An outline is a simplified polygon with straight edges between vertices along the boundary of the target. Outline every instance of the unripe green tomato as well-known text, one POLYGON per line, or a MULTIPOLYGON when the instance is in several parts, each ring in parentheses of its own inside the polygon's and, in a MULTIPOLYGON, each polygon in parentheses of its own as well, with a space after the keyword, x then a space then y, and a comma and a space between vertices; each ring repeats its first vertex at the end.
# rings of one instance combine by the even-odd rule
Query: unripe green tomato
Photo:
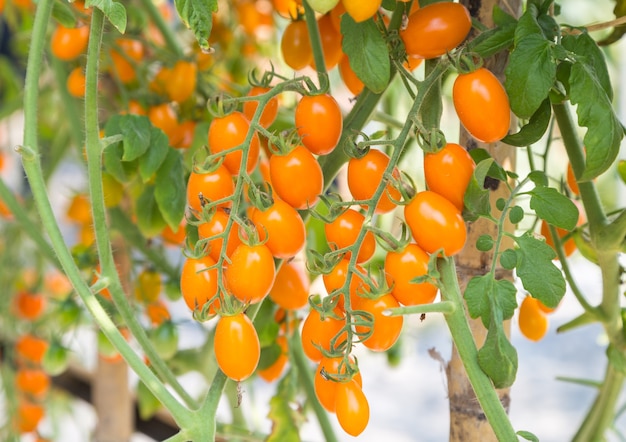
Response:
POLYGON ((150 338, 159 356, 164 360, 170 359, 177 353, 179 336, 177 326, 171 321, 165 321, 150 333, 150 338))
POLYGON ((68 349, 57 343, 52 343, 48 348, 44 354, 42 362, 42 367, 49 375, 54 376, 61 374, 67 369, 68 363, 68 349))
POLYGON ((313 10, 319 13, 324 14, 328 12, 336 6, 339 2, 339 0, 307 0, 309 4, 313 10))

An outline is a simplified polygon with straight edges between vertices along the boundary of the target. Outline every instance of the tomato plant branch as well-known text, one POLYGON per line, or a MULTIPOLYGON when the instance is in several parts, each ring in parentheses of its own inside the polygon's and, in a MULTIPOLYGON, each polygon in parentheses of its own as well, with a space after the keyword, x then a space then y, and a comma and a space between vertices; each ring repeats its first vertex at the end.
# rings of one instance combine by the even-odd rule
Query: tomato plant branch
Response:
POLYGON ((453 259, 438 259, 438 265, 441 276, 441 296, 443 300, 455 303, 457 307, 453 313, 444 316, 458 352, 460 356, 477 399, 481 406, 498 440, 503 441, 514 441, 518 439, 505 410, 491 381, 481 368, 478 362, 478 351, 467 320, 467 313, 465 309, 465 305, 458 282, 455 265, 453 259))
MULTIPOLYGON (((318 78, 327 74, 322 45, 318 26, 315 17, 315 13, 309 4, 308 0, 304 0, 302 3, 304 8, 307 27, 312 50, 314 60, 315 68, 318 74, 318 78)), ((320 84, 322 83, 320 79, 320 84)))
POLYGON ((96 8, 92 15, 92 20, 87 55, 85 105, 85 122, 87 161, 90 194, 97 250, 102 274, 111 280, 110 291, 115 304, 124 321, 151 362, 153 368, 161 378, 168 382, 180 397, 190 406, 195 406, 195 401, 180 384, 177 379, 160 357, 135 315, 126 298, 115 264, 106 219, 106 211, 102 179, 102 150, 99 135, 98 106, 98 63, 103 32, 104 20, 103 13, 96 8))
POLYGON ((5 182, 0 177, 0 200, 4 202, 15 219, 20 226, 37 246, 39 251, 54 265, 58 268, 61 268, 59 261, 47 239, 41 233, 41 227, 33 222, 15 196, 11 190, 7 186, 5 182))
POLYGON ((448 301, 442 301, 436 303, 416 305, 395 308, 384 311, 383 314, 387 316, 396 316, 429 313, 442 313, 446 315, 454 313, 458 307, 454 302, 448 301))

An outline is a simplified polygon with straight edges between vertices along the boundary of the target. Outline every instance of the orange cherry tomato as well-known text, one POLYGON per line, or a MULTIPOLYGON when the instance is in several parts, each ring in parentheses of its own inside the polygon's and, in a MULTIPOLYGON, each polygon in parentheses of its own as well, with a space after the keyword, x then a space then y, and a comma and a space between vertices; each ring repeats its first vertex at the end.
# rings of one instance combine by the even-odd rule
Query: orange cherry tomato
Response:
MULTIPOLYGON (((553 238, 550 232, 549 225, 542 219, 541 228, 541 235, 545 238, 548 245, 554 249, 555 245, 553 238)), ((576 248, 576 244, 573 237, 569 237, 562 245, 565 256, 569 256, 575 252, 576 248)), ((558 227, 556 227, 557 234, 559 238, 563 238, 570 233, 566 230, 558 227)))
POLYGON ((452 92, 454 107, 459 118, 464 127, 473 137, 482 142, 489 143, 498 141, 508 134, 510 123, 510 108, 508 96, 503 86, 492 72, 483 67, 469 73, 459 74, 454 83, 452 92))
MULTIPOLYGON (((267 129, 274 122, 278 114, 278 96, 273 96, 266 104, 259 119, 259 124, 267 129)), ((258 107, 257 101, 246 101, 243 105, 243 113, 251 122, 258 107)), ((251 97, 264 94, 270 91, 270 87, 253 86, 247 94, 247 96, 251 97)))
POLYGON ((273 302, 285 310, 296 310, 305 307, 308 301, 310 283, 303 264, 299 261, 294 261, 283 262, 277 274, 269 295, 273 302))
POLYGON ((438 57, 454 49, 465 40, 471 28, 471 17, 467 8, 459 3, 447 2, 440 2, 425 6, 410 14, 407 27, 399 33, 405 45, 406 53, 410 56, 416 56, 426 59, 438 57))
POLYGON ((44 295, 23 290, 17 293, 13 301, 18 317, 30 321, 34 321, 40 318, 44 312, 47 304, 46 299, 44 295))
MULTIPOLYGON (((321 40, 324 59, 326 70, 330 70, 337 66, 343 56, 343 52, 341 44, 342 38, 341 33, 336 30, 333 24, 330 14, 323 14, 317 21, 319 31, 321 40)), ((311 62, 311 67, 315 68, 315 62, 313 58, 311 62)))
POLYGON ((339 383, 337 389, 335 405, 337 418, 344 431, 350 435, 355 437, 362 433, 368 425, 370 412, 367 399, 357 381, 353 379, 344 383, 339 383))
MULTIPOLYGON (((317 398, 321 405, 329 412, 334 413, 335 411, 337 389, 339 385, 339 383, 322 375, 322 368, 326 375, 343 375, 347 372, 343 363, 344 357, 323 357, 319 363, 314 378, 314 386, 317 398)), ((357 372, 353 378, 359 386, 362 386, 362 380, 361 373, 357 372)), ((352 362, 354 358, 350 358, 352 362)))
POLYGON ((352 17, 354 21, 358 23, 366 20, 373 17, 381 6, 383 0, 342 0, 342 2, 346 12, 352 17))
POLYGON ((186 237, 186 223, 183 217, 183 220, 175 232, 168 224, 161 233, 164 242, 168 243, 172 245, 184 245, 186 237))
POLYGON ((169 73, 166 88, 167 96, 173 101, 180 103, 187 101, 193 94, 195 92, 197 80, 197 65, 193 62, 182 60, 178 60, 169 73))
POLYGON ((251 218, 257 229, 260 241, 266 241, 266 245, 274 257, 281 259, 287 259, 296 255, 304 246, 306 242, 306 231, 304 223, 298 212, 286 202, 279 199, 275 199, 274 204, 265 210, 255 209, 252 212, 251 218))
MULTIPOLYGON (((201 173, 191 172, 187 186, 187 202, 192 209, 198 212, 202 212, 202 201, 209 202, 207 203, 223 200, 232 196, 235 188, 230 172, 224 165, 220 165, 216 170, 208 173, 201 173)), ((228 207, 232 206, 232 200, 226 200, 218 204, 218 207, 228 207)))
POLYGON ((285 29, 281 41, 281 53, 284 60, 287 65, 294 70, 300 70, 305 68, 312 62, 313 56, 312 49, 310 44, 309 35, 305 20, 297 20, 289 23, 285 29))
MULTIPOLYGON (((250 125, 249 121, 243 113, 236 111, 223 117, 218 117, 214 118, 209 127, 208 134, 208 142, 211 153, 215 154, 243 145, 250 129, 250 125)), ((248 149, 248 155, 246 165, 246 172, 251 173, 257 165, 259 157, 260 146, 257 134, 255 133, 252 138, 249 146, 244 147, 248 149)), ((224 157, 223 165, 234 175, 238 174, 241 166, 242 158, 242 149, 228 153, 224 157)))
POLYGON ((146 315, 150 320, 151 324, 155 327, 157 327, 166 321, 171 319, 171 316, 169 310, 164 302, 160 300, 155 301, 147 305, 145 311, 146 315))
POLYGON ((518 318, 520 331, 528 339, 536 342, 542 339, 548 331, 548 319, 544 311, 540 308, 539 303, 540 301, 527 295, 523 300, 519 310, 519 316, 518 318))
MULTIPOLYGON (((229 218, 228 214, 219 207, 214 213, 210 220, 198 226, 198 232, 200 239, 214 238, 208 241, 209 251, 209 255, 218 263, 223 247, 224 237, 215 237, 221 235, 225 232, 229 218)), ((231 228, 227 237, 226 252, 226 256, 229 258, 241 242, 238 232, 238 226, 235 222, 231 228)))
POLYGON ((40 366, 44 355, 47 350, 49 345, 47 341, 30 334, 26 334, 21 336, 16 340, 14 348, 18 364, 25 365, 40 366))
POLYGON ((237 382, 243 381, 253 374, 258 364, 260 357, 260 344, 258 336, 253 324, 249 317, 243 313, 230 316, 222 316, 218 321, 215 332, 214 345, 214 349, 218 365, 225 375, 237 382))
MULTIPOLYGON (((187 258, 182 267, 180 285, 182 296, 189 309, 193 311, 198 310, 202 310, 206 303, 218 293, 218 270, 215 266, 216 263, 209 255, 201 258, 187 258)), ((209 313, 214 314, 220 302, 214 302, 210 308, 209 313)))
POLYGON ((310 150, 313 154, 320 155, 324 155, 328 154, 334 150, 338 143, 342 133, 343 118, 339 106, 334 98, 327 94, 312 96, 303 96, 296 106, 295 115, 295 122, 298 134, 302 140, 302 144, 310 150))
MULTIPOLYGON (((389 156, 380 150, 370 149, 362 158, 351 158, 348 163, 347 174, 348 187, 352 195, 355 200, 368 200, 372 198, 384 177, 385 170, 390 160, 389 156)), ((387 213, 397 207, 391 198, 397 201, 401 199, 400 192, 389 184, 387 184, 376 206, 375 213, 387 213)))
POLYGON ((178 128, 178 121, 177 114, 169 103, 164 103, 162 104, 151 107, 148 112, 148 117, 152 124, 163 131, 168 137, 171 146, 175 144, 179 135, 178 128))
POLYGON ((574 195, 580 195, 580 193, 579 186, 572 168, 571 163, 568 163, 566 177, 566 181, 568 186, 574 195))
POLYGON ((112 49, 110 53, 111 59, 113 63, 113 70, 123 84, 128 84, 136 79, 136 74, 135 65, 128 60, 130 59, 136 64, 140 63, 144 56, 144 51, 143 44, 138 40, 126 38, 121 38, 116 40, 117 49, 112 49))
POLYGON ((319 199, 319 195, 323 193, 323 174, 319 164, 311 152, 303 146, 297 146, 285 155, 276 154, 272 155, 269 161, 270 180, 274 191, 280 198, 296 209, 302 210, 314 206, 319 199))
POLYGON ((252 304, 257 303, 262 301, 272 288, 275 278, 275 267, 272 254, 269 248, 264 244, 250 245, 243 243, 236 248, 231 257, 231 262, 226 267, 224 273, 226 287, 231 294, 242 302, 252 304))
POLYGON ((345 54, 339 63, 339 71, 341 78, 345 85, 348 89, 353 95, 359 95, 364 88, 364 84, 359 77, 355 73, 350 65, 350 60, 345 54))
POLYGON ((280 335, 276 338, 276 342, 279 346, 281 348, 281 352, 277 359, 268 367, 262 370, 258 370, 258 374, 261 378, 267 382, 272 382, 278 379, 282 374, 288 362, 287 349, 287 340, 284 335, 280 335))
POLYGON ((50 385, 50 377, 45 371, 39 368, 24 368, 18 370, 15 377, 15 385, 20 392, 28 395, 36 399, 43 399, 49 391, 50 385))
MULTIPOLYGON (((333 221, 325 225, 326 238, 329 245, 333 250, 341 249, 352 246, 356 242, 365 221, 365 216, 353 209, 348 209, 340 215, 333 221)), ((374 254, 376 247, 376 243, 375 238, 372 232, 368 231, 365 236, 360 246, 357 257, 357 262, 362 263, 370 259, 374 254)))
POLYGON ((416 244, 410 243, 404 249, 397 251, 391 251, 386 254, 384 267, 387 283, 392 289, 391 293, 398 302, 404 305, 415 305, 431 303, 435 299, 437 292, 437 287, 428 282, 416 284, 411 282, 414 278, 425 275, 428 271, 429 255, 425 252, 416 244))
MULTIPOLYGON (((349 265, 349 259, 343 259, 328 273, 323 275, 323 282, 326 289, 329 294, 344 287, 346 281, 349 265)), ((349 293, 352 309, 358 302, 359 298, 359 294, 370 290, 369 288, 358 274, 353 273, 351 277, 349 288, 349 293)), ((344 302, 343 297, 339 299, 338 308, 342 311, 344 311, 344 302)), ((357 265, 357 269, 364 274, 367 272, 361 266, 357 265)))
POLYGON ((437 153, 428 153, 424 155, 424 172, 426 184, 428 189, 444 197, 454 204, 460 212, 463 210, 464 204, 463 200, 465 192, 470 181, 475 167, 475 163, 467 151, 461 146, 455 143, 449 143, 437 153))
MULTIPOLYGON (((373 331, 371 335, 363 341, 363 345, 374 351, 386 351, 396 342, 401 332, 403 323, 403 317, 399 316, 391 317, 382 315, 384 310, 399 307, 399 302, 390 294, 388 293, 376 299, 361 298, 353 309, 366 311, 371 313, 374 318, 373 331)), ((363 326, 355 326, 356 333, 362 334, 368 331, 367 327, 363 326)))
MULTIPOLYGON (((318 345, 328 351, 330 350, 331 341, 337 336, 345 325, 344 320, 333 318, 327 315, 323 321, 319 313, 316 309, 311 309, 303 324, 301 335, 301 340, 304 352, 308 358, 315 362, 321 361, 323 355, 317 347, 318 345)), ((336 346, 345 340, 345 332, 334 341, 336 346)))
POLYGON ((417 194, 411 202, 405 206, 404 215, 413 237, 419 246, 426 252, 431 254, 442 248, 446 256, 452 256, 460 252, 465 244, 467 235, 465 223, 460 212, 452 203, 442 196, 431 191, 424 191, 417 194))
POLYGON ((76 98, 80 98, 84 97, 85 93, 86 79, 82 67, 75 67, 70 73, 67 80, 66 86, 69 93, 76 98))
POLYGON ((74 59, 84 53, 87 47, 89 36, 89 26, 81 26, 74 28, 67 28, 61 25, 58 25, 51 38, 51 50, 53 55, 59 59, 65 61, 69 61, 74 59))
POLYGON ((35 431, 39 423, 42 419, 44 417, 45 411, 42 405, 26 399, 20 398, 18 401, 17 411, 14 420, 14 425, 19 433, 29 433, 35 431))

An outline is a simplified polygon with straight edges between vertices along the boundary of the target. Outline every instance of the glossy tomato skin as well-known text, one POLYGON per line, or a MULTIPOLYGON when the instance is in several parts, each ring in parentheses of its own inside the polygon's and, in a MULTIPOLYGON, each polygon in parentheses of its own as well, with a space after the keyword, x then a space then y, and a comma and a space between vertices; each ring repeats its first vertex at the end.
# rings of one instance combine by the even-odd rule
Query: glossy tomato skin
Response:
POLYGON ((337 390, 335 403, 337 418, 344 431, 350 435, 355 437, 362 433, 368 425, 370 413, 368 401, 357 381, 353 379, 344 383, 339 383, 337 390))
POLYGON ((409 17, 406 29, 400 33, 401 37, 405 44, 406 52, 409 56, 415 56, 427 59, 438 57, 455 48, 466 38, 471 28, 471 18, 468 10, 462 4, 450 2, 440 2, 425 6, 412 13, 409 17))
MULTIPOLYGON (((259 124, 267 129, 274 122, 278 114, 278 97, 275 96, 269 100, 263 110, 259 119, 259 124)), ((258 107, 257 101, 246 101, 243 105, 243 113, 251 122, 258 107)), ((250 90, 247 95, 251 97, 264 94, 270 91, 269 87, 254 86, 250 90)))
POLYGON ((469 73, 459 74, 454 83, 452 92, 454 107, 459 118, 464 127, 473 137, 482 142, 489 143, 498 141, 508 134, 510 123, 510 108, 508 96, 503 86, 492 72, 483 67, 469 73))
POLYGON ((364 88, 364 84, 354 71, 350 65, 350 60, 345 54, 339 63, 339 72, 342 80, 350 92, 354 95, 358 95, 362 92, 364 88))
POLYGON ((319 155, 326 155, 333 151, 337 145, 342 133, 343 118, 339 106, 334 98, 327 94, 312 96, 303 96, 296 106, 295 115, 295 122, 298 134, 302 140, 302 144, 314 154, 319 155))
MULTIPOLYGON (((326 289, 329 294, 342 288, 346 281, 349 265, 349 259, 343 259, 328 273, 323 275, 323 282, 326 289)), ((349 294, 351 302, 351 306, 355 306, 359 299, 359 294, 369 290, 369 288, 359 275, 353 273, 351 277, 349 288, 349 294)), ((344 312, 344 300, 342 295, 337 305, 340 310, 344 312)), ((366 274, 366 270, 358 264, 356 269, 363 274, 366 274)))
MULTIPOLYGON (((335 375, 339 374, 344 375, 346 371, 345 367, 342 363, 344 357, 323 357, 319 363, 314 378, 314 388, 319 402, 328 412, 335 413, 336 394, 339 383, 331 379, 328 379, 322 376, 322 368, 326 375, 335 375)), ((359 386, 362 386, 362 378, 360 372, 357 372, 353 378, 359 386)), ((351 362, 355 360, 350 356, 351 362)))
MULTIPOLYGON (((217 268, 214 267, 209 270, 205 270, 217 264, 210 256, 206 256, 198 259, 192 258, 188 258, 183 265, 182 269, 180 286, 182 295, 187 305, 190 310, 201 310, 208 301, 217 294, 218 288, 218 279, 217 268)), ((215 305, 212 305, 210 313, 215 313, 214 309, 215 305)))
POLYGON ((465 244, 467 235, 465 223, 459 210, 449 201, 443 197, 431 191, 424 191, 417 194, 411 202, 406 206, 404 211, 405 219, 417 244, 426 252, 431 254, 442 248, 446 256, 453 256, 461 251, 465 244))
MULTIPOLYGON (((348 185, 350 192, 355 200, 367 200, 373 197, 377 189, 384 177, 385 170, 390 160, 388 155, 379 150, 370 149, 362 158, 351 158, 348 163, 347 176, 348 185)), ((397 201, 401 199, 400 192, 389 184, 387 184, 379 200, 375 210, 376 213, 387 213, 394 209, 396 205, 391 198, 397 201)))
MULTIPOLYGON (((213 238, 208 241, 209 251, 209 255, 217 262, 221 256, 224 239, 221 237, 214 237, 225 232, 229 219, 229 215, 222 209, 218 208, 214 213, 209 221, 198 225, 198 232, 200 239, 204 239, 213 238)), ((238 225, 234 223, 231 227, 226 242, 226 256, 230 257, 234 251, 241 243, 238 232, 238 225)))
MULTIPOLYGON (((191 172, 187 186, 187 202, 192 209, 198 212, 202 212, 202 207, 200 195, 202 195, 205 201, 210 202, 221 200, 232 196, 235 188, 231 173, 222 165, 210 173, 201 173, 191 172)), ((218 207, 232 207, 232 201, 226 200, 218 205, 218 207)))
POLYGON ((215 353, 218 365, 225 375, 237 382, 243 381, 253 374, 258 364, 260 357, 260 342, 256 331, 249 317, 243 313, 230 316, 224 316, 220 318, 216 326, 214 346, 215 353))
POLYGON ((269 294, 270 298, 280 307, 286 310, 296 310, 305 307, 308 301, 310 283, 303 264, 293 259, 292 261, 284 262, 277 273, 273 286, 269 294))
MULTIPOLYGON (((332 23, 332 19, 329 13, 320 17, 317 21, 319 31, 321 40, 323 53, 326 69, 328 71, 334 68, 339 62, 343 56, 343 52, 341 44, 342 37, 341 33, 336 31, 332 23)), ((311 67, 316 68, 314 58, 311 63, 311 67)))
MULTIPOLYGON (((333 221, 325 225, 325 231, 328 244, 334 250, 340 249, 351 246, 355 243, 365 221, 365 217, 359 212, 353 209, 348 209, 340 215, 333 221)), ((357 258, 357 262, 362 263, 367 261, 373 256, 376 246, 376 241, 372 232, 368 231, 365 236, 358 252, 357 258)))
MULTIPOLYGON (((243 113, 236 111, 222 117, 218 117, 214 118, 209 127, 208 134, 208 142, 211 153, 216 154, 241 145, 245 142, 250 126, 249 121, 243 113)), ((259 140, 256 132, 252 138, 250 144, 247 148, 249 149, 246 165, 246 172, 251 173, 258 163, 260 147, 259 140)), ((223 165, 234 175, 238 174, 241 166, 242 158, 242 150, 236 150, 225 155, 223 165)))
POLYGON ((426 153, 424 156, 424 171, 426 184, 429 190, 439 194, 447 199, 451 202, 462 212, 464 205, 463 201, 465 192, 470 181, 475 167, 475 163, 467 151, 461 146, 455 143, 449 143, 436 153, 426 153))
POLYGON ((67 28, 61 25, 59 25, 53 33, 51 41, 51 50, 53 55, 59 59, 65 61, 69 61, 74 59, 84 53, 87 47, 89 35, 89 26, 81 26, 74 28, 67 28))
POLYGON ((295 70, 300 70, 305 68, 312 62, 313 56, 312 49, 310 44, 309 35, 305 20, 293 21, 287 25, 281 39, 281 53, 286 64, 291 68, 295 70))
POLYGON ((167 82, 165 88, 168 96, 171 100, 179 103, 183 103, 191 97, 195 91, 197 80, 197 65, 192 62, 179 59, 169 73, 167 82))
POLYGON ((151 107, 148 112, 148 117, 152 124, 163 131, 168 137, 171 146, 177 142, 176 138, 178 135, 178 118, 176 113, 169 103, 164 103, 151 107))
POLYGON ((125 54, 123 55, 116 49, 111 50, 110 54, 114 71, 122 83, 127 84, 135 80, 136 78, 136 72, 135 68, 127 58, 127 57, 136 62, 140 62, 143 58, 144 52, 143 44, 138 40, 124 38, 116 39, 116 46, 125 54))
POLYGON ((542 339, 548 331, 548 319, 545 313, 539 305, 540 301, 527 295, 523 300, 519 310, 519 315, 518 320, 521 333, 528 339, 536 342, 542 339))
MULTIPOLYGON (((344 325, 344 321, 327 316, 322 320, 320 313, 316 309, 311 309, 303 324, 301 335, 301 339, 304 352, 307 357, 314 362, 318 362, 322 359, 323 355, 315 344, 319 345, 326 350, 330 350, 330 343, 333 338, 338 335, 344 325)), ((342 340, 340 336, 335 343, 340 344, 342 340)))
MULTIPOLYGON (((352 306, 353 309, 366 311, 371 313, 374 317, 373 332, 370 336, 363 341, 363 345, 373 351, 379 352, 388 350, 397 340, 401 332, 403 324, 403 316, 390 317, 382 314, 384 310, 399 307, 399 303, 391 294, 387 293, 376 299, 362 298, 359 300, 356 306, 352 306)), ((356 326, 355 328, 358 334, 366 333, 368 329, 364 326, 356 326)))
POLYGON ((295 209, 302 210, 315 205, 323 191, 323 174, 319 164, 311 152, 303 146, 299 145, 285 155, 273 154, 269 161, 269 168, 271 183, 276 194, 295 209))
POLYGON ((427 274, 428 271, 429 255, 425 252, 415 243, 411 243, 401 250, 388 252, 385 258, 384 266, 387 283, 392 289, 391 293, 398 302, 407 306, 431 303, 435 299, 437 292, 437 287, 428 282, 416 284, 410 282, 415 278, 427 274))
POLYGON ((382 4, 382 0, 342 0, 343 5, 346 11, 352 18, 356 23, 362 22, 374 16, 382 4))
POLYGON ((230 293, 242 302, 254 304, 262 301, 269 292, 275 280, 275 268, 272 253, 265 244, 250 245, 243 243, 236 248, 231 257, 231 263, 227 265, 224 274, 226 286, 230 293))
POLYGON ((261 241, 267 240, 265 244, 274 257, 281 259, 287 259, 296 255, 304 246, 306 242, 306 231, 304 223, 298 212, 287 203, 279 199, 275 199, 274 204, 265 210, 255 208, 252 212, 251 218, 256 227, 261 241))

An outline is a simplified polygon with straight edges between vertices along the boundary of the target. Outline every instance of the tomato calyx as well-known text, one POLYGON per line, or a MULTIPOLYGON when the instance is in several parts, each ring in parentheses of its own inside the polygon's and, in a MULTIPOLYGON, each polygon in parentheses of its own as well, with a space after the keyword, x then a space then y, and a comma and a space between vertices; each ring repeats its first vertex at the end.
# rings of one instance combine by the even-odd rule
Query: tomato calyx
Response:
POLYGON ((250 200, 251 204, 254 209, 264 211, 268 209, 274 205, 274 201, 273 190, 271 184, 267 182, 262 183, 258 185, 249 181, 248 196, 250 200))
POLYGON ((400 237, 396 238, 391 232, 381 229, 373 225, 367 227, 374 235, 377 241, 386 252, 402 252, 411 241, 411 236, 408 228, 403 221, 401 224, 401 230, 400 237))
POLYGON ((321 368, 320 373, 321 377, 325 380, 340 383, 349 382, 357 376, 360 372, 358 365, 358 360, 354 357, 348 354, 340 353, 341 354, 328 355, 325 357, 341 357, 342 359, 339 363, 337 372, 333 372, 329 371, 324 367, 321 368))
POLYGON ((227 96, 223 93, 220 93, 210 97, 207 101, 207 109, 210 115, 214 118, 222 118, 228 115, 237 110, 238 103, 238 99, 227 96))
MULTIPOLYGON (((446 146, 447 142, 445 135, 439 128, 435 128, 426 131, 418 130, 417 133, 417 143, 424 153, 436 153, 443 149, 446 146)), ((417 127, 420 128, 419 124, 417 127)))
POLYGON ((454 66, 459 73, 460 74, 467 74, 475 71, 479 69, 484 66, 484 61, 480 55, 472 52, 464 51, 460 51, 453 61, 454 66))

